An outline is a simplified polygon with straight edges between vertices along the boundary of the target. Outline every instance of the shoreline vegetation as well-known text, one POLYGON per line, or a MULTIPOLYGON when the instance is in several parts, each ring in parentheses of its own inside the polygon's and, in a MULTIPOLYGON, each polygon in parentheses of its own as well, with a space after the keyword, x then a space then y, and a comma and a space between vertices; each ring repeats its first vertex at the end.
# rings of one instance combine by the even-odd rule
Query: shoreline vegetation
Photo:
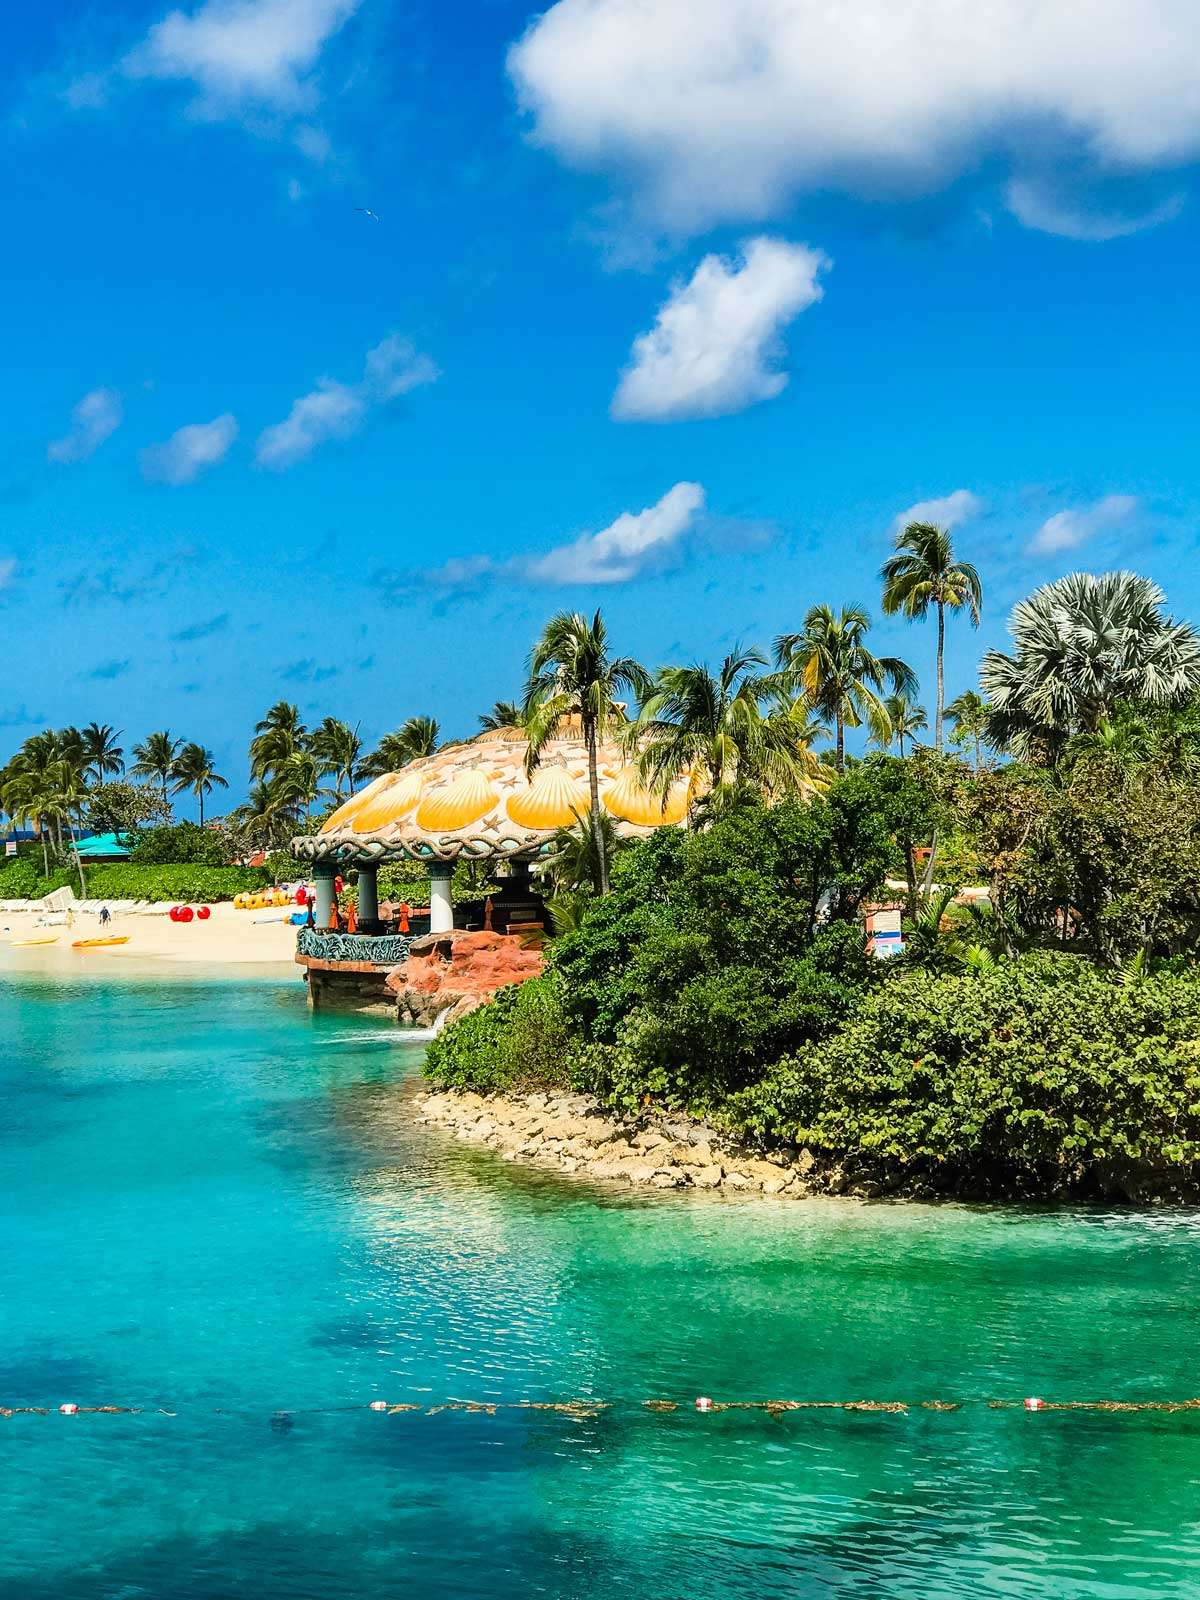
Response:
MULTIPOLYGON (((884 569, 884 610, 937 620, 938 687, 932 748, 916 740, 925 722, 906 663, 869 653, 862 608, 811 608, 802 632, 778 640, 774 674, 758 652, 736 654, 714 675, 702 667, 662 669, 625 731, 644 778, 665 794, 681 771, 691 774, 688 826, 625 843, 581 816, 576 858, 596 865, 557 885, 556 932, 543 973, 448 1026, 430 1042, 425 1072, 435 1091, 502 1097, 585 1095, 620 1123, 684 1116, 773 1164, 802 1158, 869 1191, 982 1200, 1192 1202, 1200 1195, 1200 634, 1166 614, 1163 592, 1132 573, 1072 574, 1039 590, 1012 613, 1013 654, 986 653, 980 687, 943 707, 942 649, 947 609, 978 617, 983 589, 975 571, 955 562, 948 538, 910 526, 884 569), (904 944, 887 960, 873 959, 863 922, 876 909, 900 914, 904 944), (878 751, 851 757, 842 737, 847 728, 868 727, 878 751), (833 758, 811 757, 815 717, 834 730, 833 758), (953 722, 955 755, 945 749, 943 717, 953 722)), ((617 720, 609 668, 633 682, 637 664, 609 661, 600 616, 553 620, 535 651, 529 698, 535 715, 553 654, 553 712, 589 716, 602 734, 617 720)))

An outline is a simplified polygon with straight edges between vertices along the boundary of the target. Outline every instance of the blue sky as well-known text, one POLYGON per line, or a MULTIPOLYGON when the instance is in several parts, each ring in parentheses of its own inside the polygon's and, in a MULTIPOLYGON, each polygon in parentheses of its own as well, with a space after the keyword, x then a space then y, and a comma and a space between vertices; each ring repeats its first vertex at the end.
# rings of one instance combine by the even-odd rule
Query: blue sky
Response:
MULTIPOLYGON (((604 607, 616 645, 655 666, 794 631, 812 602, 878 604, 877 572, 899 513, 932 501, 985 579, 983 628, 951 627, 948 691, 966 688, 1015 600, 1066 569, 1131 566, 1158 579, 1177 613, 1200 616, 1194 392, 1200 114, 1191 77, 1200 23, 1178 0, 1099 0, 1085 28, 1070 0, 988 8, 914 0, 901 26, 884 0, 856 0, 833 35, 816 0, 561 0, 542 14, 515 0, 185 0, 50 0, 6 15, 2 110, 8 415, 0 439, 0 599, 8 661, 0 702, 4 752, 45 723, 111 721, 133 742, 155 726, 208 743, 239 792, 251 724, 279 696, 359 723, 368 741, 418 711, 465 735, 491 700, 516 694, 531 637, 554 609, 604 607)), ((932 678, 932 630, 879 622, 873 638, 932 678)))

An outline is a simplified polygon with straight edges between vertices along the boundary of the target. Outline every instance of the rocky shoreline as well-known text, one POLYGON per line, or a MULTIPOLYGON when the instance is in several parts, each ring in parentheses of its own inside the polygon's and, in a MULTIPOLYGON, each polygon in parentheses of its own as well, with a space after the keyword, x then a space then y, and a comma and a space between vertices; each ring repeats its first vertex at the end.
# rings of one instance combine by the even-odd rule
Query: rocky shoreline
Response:
POLYGON ((810 1151, 772 1158, 737 1147, 703 1123, 676 1116, 620 1118, 586 1095, 541 1092, 505 1098, 460 1091, 425 1091, 416 1096, 419 1121, 446 1129, 462 1142, 489 1148, 506 1160, 520 1161, 580 1179, 609 1181, 657 1189, 692 1189, 803 1198, 817 1192, 867 1196, 869 1189, 856 1187, 837 1169, 822 1169, 810 1151))

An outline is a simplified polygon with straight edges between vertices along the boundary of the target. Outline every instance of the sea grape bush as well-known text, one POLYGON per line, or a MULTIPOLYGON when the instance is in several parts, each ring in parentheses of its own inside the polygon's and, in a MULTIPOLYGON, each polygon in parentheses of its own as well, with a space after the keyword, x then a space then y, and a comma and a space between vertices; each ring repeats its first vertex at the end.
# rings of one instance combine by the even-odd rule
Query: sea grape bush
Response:
POLYGON ((917 971, 900 973, 864 1001, 860 1012, 830 1039, 778 1062, 728 1107, 731 1121, 773 1143, 794 1143, 906 1177, 939 1192, 1060 1194, 1164 1192, 1186 1180, 1200 1157, 1200 980, 1194 972, 1124 981, 1076 957, 1034 955, 971 974, 936 976, 917 971))

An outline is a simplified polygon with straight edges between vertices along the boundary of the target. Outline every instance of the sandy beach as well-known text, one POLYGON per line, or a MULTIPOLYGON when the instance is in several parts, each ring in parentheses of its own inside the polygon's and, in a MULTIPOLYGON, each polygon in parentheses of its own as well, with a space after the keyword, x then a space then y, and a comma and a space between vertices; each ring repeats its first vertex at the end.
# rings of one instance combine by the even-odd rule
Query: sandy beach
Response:
POLYGON ((295 976, 300 983, 300 970, 293 961, 297 929, 288 922, 289 909, 238 911, 229 902, 212 905, 210 918, 181 924, 170 920, 167 905, 142 907, 134 911, 114 910, 105 935, 128 936, 128 944, 82 950, 73 948, 73 941, 101 936, 98 907, 75 909, 70 927, 40 909, 0 911, 0 971, 40 971, 75 976, 100 975, 162 975, 169 969, 199 978, 210 972, 232 977, 295 976), (52 937, 54 943, 23 945, 18 941, 52 937))

